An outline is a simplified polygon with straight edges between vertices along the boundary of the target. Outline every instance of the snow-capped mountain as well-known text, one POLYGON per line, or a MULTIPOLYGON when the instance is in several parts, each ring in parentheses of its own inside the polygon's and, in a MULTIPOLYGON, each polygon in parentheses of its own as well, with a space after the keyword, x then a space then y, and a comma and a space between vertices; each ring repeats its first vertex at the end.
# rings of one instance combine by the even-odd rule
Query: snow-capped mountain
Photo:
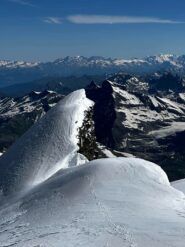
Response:
POLYGON ((16 83, 20 83, 38 79, 49 76, 70 76, 95 75, 115 73, 121 71, 127 73, 138 75, 153 73, 160 71, 168 71, 179 74, 184 75, 185 73, 185 56, 165 55, 160 55, 156 56, 152 56, 146 57, 142 59, 116 59, 100 57, 99 56, 87 57, 82 56, 70 57, 69 56, 64 58, 58 59, 52 62, 42 63, 30 63, 24 62, 4 61, 0 61, 0 87, 11 85, 16 83))
MULTIPOLYGON (((96 160, 89 162, 80 151, 79 146, 80 137, 78 136, 79 130, 86 126, 88 130, 92 129, 91 123, 88 119, 89 114, 92 110, 94 103, 86 97, 85 90, 79 90, 64 98, 15 143, 0 159, 0 246, 7 246, 28 247, 32 246, 59 247, 78 246, 84 247, 88 246, 93 247, 99 246, 134 247, 144 246, 159 247, 169 246, 184 247, 184 233, 185 197, 184 193, 173 188, 170 184, 166 175, 159 166, 144 160, 133 158, 113 158, 96 160)), ((114 96, 119 87, 113 83, 105 82, 102 87, 105 93, 104 100, 108 98, 106 94, 112 92, 114 96)), ((132 104, 139 100, 132 98, 132 104)), ((84 134, 88 135, 89 131, 84 134)), ((81 144, 83 147, 83 139, 81 144)))

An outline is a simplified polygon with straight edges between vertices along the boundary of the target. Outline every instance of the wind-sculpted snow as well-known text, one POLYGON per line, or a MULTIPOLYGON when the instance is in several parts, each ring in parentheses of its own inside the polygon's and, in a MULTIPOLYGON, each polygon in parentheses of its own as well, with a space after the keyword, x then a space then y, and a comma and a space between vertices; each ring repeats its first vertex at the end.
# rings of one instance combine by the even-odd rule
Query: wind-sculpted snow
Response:
POLYGON ((84 116, 84 112, 92 106, 92 102, 86 98, 84 90, 80 90, 71 94, 61 101, 52 109, 25 134, 0 158, 0 186, 6 193, 14 191, 26 190, 33 186, 42 182, 47 179, 56 172, 62 168, 66 168, 72 166, 85 162, 86 160, 82 155, 77 154, 78 148, 78 129, 82 124, 84 116))
POLYGON ((72 247, 76 246, 85 247, 103 247, 107 246, 124 247, 142 247, 146 246, 155 247, 184 247, 185 218, 185 195, 171 187, 166 175, 161 168, 152 163, 143 160, 132 158, 110 158, 90 162, 86 165, 70 168, 64 171, 60 171, 48 180, 40 184, 21 199, 15 203, 6 201, 6 206, 1 204, 2 208, 0 211, 0 246, 32 247, 36 246, 43 247, 72 247))

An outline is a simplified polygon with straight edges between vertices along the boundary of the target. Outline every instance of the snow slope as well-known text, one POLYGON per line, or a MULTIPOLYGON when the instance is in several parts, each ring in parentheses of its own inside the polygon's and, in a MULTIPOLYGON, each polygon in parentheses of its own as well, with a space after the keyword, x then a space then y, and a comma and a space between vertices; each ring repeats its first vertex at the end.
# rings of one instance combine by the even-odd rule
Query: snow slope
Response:
POLYGON ((177 189, 185 193, 185 179, 181 179, 183 180, 179 180, 172 183, 172 186, 177 189))
POLYGON ((74 92, 62 100, 53 108, 26 133, 0 158, 0 172, 1 176, 0 183, 0 187, 6 192, 14 190, 15 191, 26 190, 39 183, 45 180, 62 168, 65 168, 83 163, 87 160, 79 154, 77 154, 78 148, 78 137, 77 139, 78 129, 82 124, 84 116, 84 113, 93 103, 86 98, 84 89, 78 91, 74 92))
POLYGON ((171 187, 166 175, 161 168, 152 163, 143 160, 132 158, 111 158, 109 159, 96 160, 84 165, 68 169, 63 172, 59 172, 47 181, 38 186, 17 202, 6 202, 6 206, 1 203, 0 218, 0 246, 4 246, 28 247, 32 246, 53 247, 72 247, 76 246, 85 247, 103 247, 107 246, 126 247, 184 247, 185 219, 185 195, 171 187))

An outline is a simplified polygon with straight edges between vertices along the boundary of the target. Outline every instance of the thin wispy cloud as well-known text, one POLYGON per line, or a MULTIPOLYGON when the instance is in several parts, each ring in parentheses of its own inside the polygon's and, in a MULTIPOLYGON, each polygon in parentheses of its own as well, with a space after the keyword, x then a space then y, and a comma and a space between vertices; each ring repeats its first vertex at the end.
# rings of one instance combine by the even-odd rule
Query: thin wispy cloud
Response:
POLYGON ((56 17, 45 17, 47 18, 43 19, 43 22, 51 24, 62 24, 63 23, 62 18, 56 17))
POLYGON ((72 15, 65 18, 70 22, 76 24, 145 24, 149 23, 164 24, 176 24, 185 23, 178 21, 165 19, 154 17, 150 17, 126 16, 119 16, 99 15, 72 15))
POLYGON ((35 5, 30 2, 26 0, 9 0, 9 2, 15 3, 21 5, 32 7, 35 7, 35 5))

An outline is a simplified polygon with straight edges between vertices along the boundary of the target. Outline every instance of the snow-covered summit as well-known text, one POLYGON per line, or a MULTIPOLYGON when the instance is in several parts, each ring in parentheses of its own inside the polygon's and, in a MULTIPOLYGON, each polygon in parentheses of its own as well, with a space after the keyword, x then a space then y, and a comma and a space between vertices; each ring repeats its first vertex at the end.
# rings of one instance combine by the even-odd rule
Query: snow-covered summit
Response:
POLYGON ((180 56, 179 57, 171 54, 159 54, 161 55, 149 56, 141 59, 141 58, 126 59, 120 58, 108 58, 97 56, 88 57, 82 56, 76 56, 72 57, 68 56, 67 57, 58 59, 54 61, 54 64, 59 65, 63 64, 67 65, 68 64, 78 66, 80 67, 85 66, 87 67, 91 65, 92 66, 99 66, 99 69, 108 67, 106 68, 112 69, 113 67, 116 68, 128 70, 128 69, 133 70, 135 66, 139 66, 141 70, 149 69, 149 66, 151 70, 156 68, 156 66, 159 66, 159 70, 161 65, 168 63, 175 67, 183 67, 179 64, 181 60, 182 60, 180 56), (152 66, 155 67, 155 68, 152 68, 152 66))

